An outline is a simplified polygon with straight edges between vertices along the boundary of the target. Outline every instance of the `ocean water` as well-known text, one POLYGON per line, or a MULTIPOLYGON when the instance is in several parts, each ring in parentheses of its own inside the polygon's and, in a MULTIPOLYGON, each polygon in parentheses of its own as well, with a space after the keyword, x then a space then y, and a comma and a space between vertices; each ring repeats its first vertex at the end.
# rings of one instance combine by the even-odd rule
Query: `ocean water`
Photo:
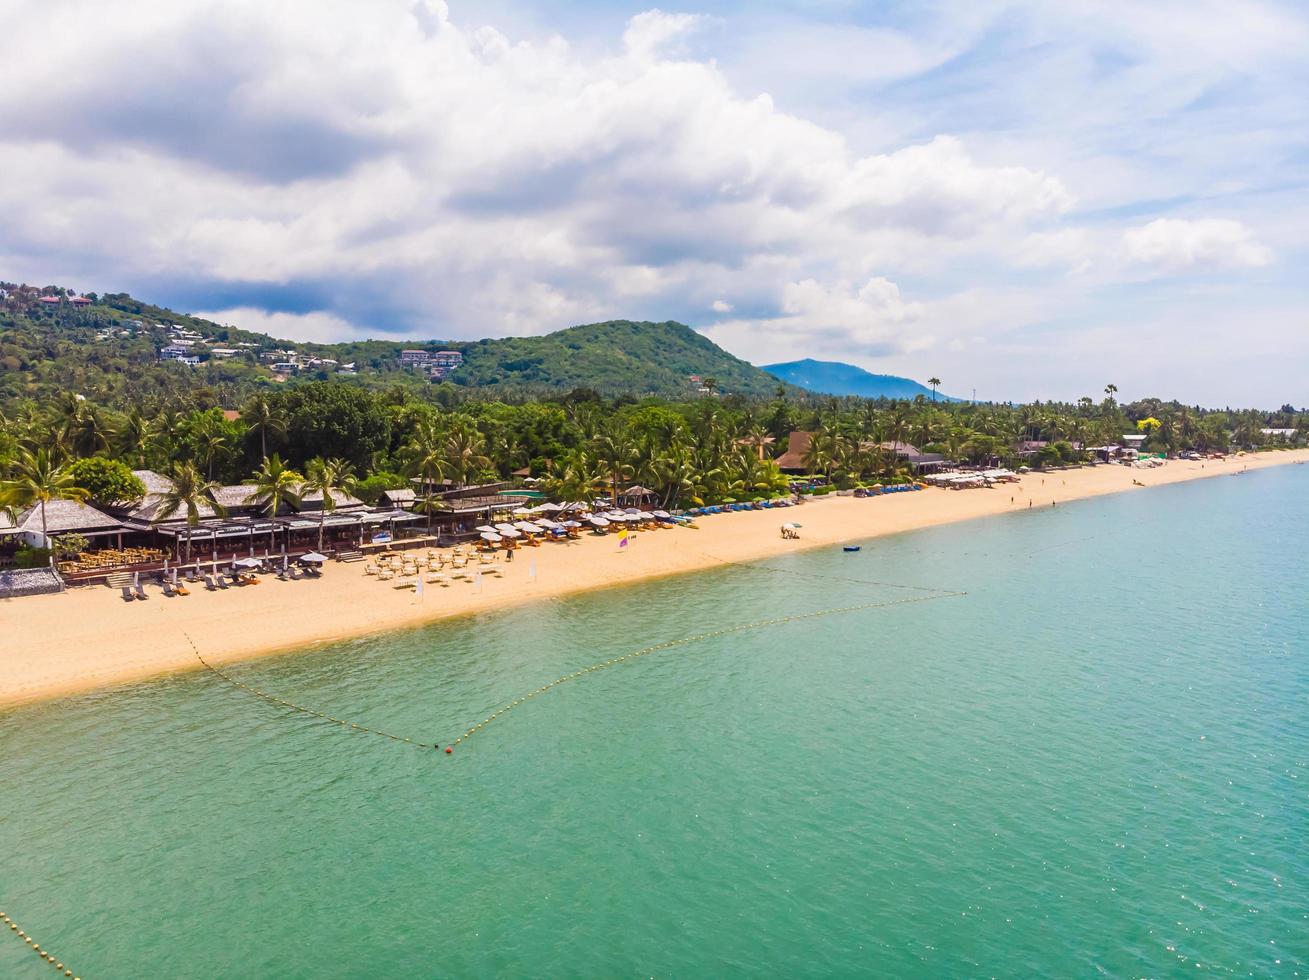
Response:
MULTIPOLYGON (((501 705, 579 668, 650 645, 737 624, 934 593, 891 587, 904 584, 967 594, 784 622, 669 647, 556 687, 500 716, 451 756, 328 725, 269 705, 203 671, 0 714, 0 907, 83 977, 555 977, 1140 976, 1305 976, 1309 963, 1309 468, 1293 466, 1059 506, 868 542, 857 555, 832 549, 558 601, 231 668, 242 681, 367 726, 443 745, 501 705)), ((0 977, 56 975, 8 931, 0 937, 0 977)))

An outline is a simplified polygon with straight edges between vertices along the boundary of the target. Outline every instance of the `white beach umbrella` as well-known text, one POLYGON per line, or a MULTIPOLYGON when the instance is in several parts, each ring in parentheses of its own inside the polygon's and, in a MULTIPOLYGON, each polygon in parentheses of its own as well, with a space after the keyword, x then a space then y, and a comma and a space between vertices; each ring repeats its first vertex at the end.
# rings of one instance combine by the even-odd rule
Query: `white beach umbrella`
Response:
POLYGON ((503 540, 502 536, 494 532, 483 532, 480 536, 482 540, 492 543, 499 543, 503 540))

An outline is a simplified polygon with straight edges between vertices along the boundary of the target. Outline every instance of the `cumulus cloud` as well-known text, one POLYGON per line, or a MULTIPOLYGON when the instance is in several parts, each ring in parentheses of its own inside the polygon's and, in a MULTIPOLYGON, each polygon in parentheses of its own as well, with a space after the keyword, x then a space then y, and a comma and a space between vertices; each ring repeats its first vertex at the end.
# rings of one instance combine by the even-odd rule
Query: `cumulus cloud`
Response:
POLYGON ((1274 256, 1271 249, 1257 241, 1253 232, 1241 222, 1227 219, 1157 219, 1142 226, 1130 228, 1122 234, 1122 247, 1127 257, 1133 261, 1151 266, 1165 272, 1179 272, 1196 266, 1211 267, 1246 268, 1265 266, 1273 262, 1274 256))
POLYGON ((897 285, 884 277, 873 277, 859 285, 844 280, 828 285, 813 279, 789 282, 782 287, 778 315, 721 321, 706 330, 715 340, 734 349, 752 349, 764 352, 768 359, 804 351, 834 355, 872 357, 903 353, 930 346, 934 338, 919 327, 926 309, 924 303, 904 300, 897 285))
POLYGON ((705 23, 697 16, 649 11, 630 20, 616 53, 583 56, 559 36, 516 41, 490 26, 460 23, 439 0, 306 0, 160 3, 124 16, 110 5, 68 0, 14 18, 0 70, 1 150, 8 179, 0 184, 0 254, 14 271, 45 281, 66 270, 107 290, 143 283, 165 295, 197 296, 210 309, 322 315, 326 320, 284 322, 285 329, 453 337, 538 332, 609 316, 685 317, 748 310, 751 321, 808 332, 835 350, 841 337, 865 350, 887 342, 915 314, 888 278, 897 267, 1016 235, 1068 212, 1074 198, 1056 177, 1018 162, 978 163, 963 140, 946 134, 860 156, 839 132, 779 109, 768 95, 742 96, 712 62, 690 59, 678 45, 705 23))

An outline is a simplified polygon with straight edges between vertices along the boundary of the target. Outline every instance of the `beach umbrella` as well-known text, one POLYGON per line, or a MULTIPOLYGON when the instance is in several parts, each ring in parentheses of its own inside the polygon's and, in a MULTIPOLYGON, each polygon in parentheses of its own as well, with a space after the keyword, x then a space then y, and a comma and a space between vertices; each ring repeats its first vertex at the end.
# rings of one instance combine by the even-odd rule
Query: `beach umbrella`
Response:
POLYGON ((326 561, 328 557, 316 552, 311 552, 300 557, 299 561, 303 563, 308 563, 319 564, 326 561))
POLYGON ((654 517, 664 519, 669 519, 670 517, 669 513, 663 510, 656 510, 652 512, 654 517))
POLYGON ((593 516, 589 519, 591 524, 597 527, 609 527, 610 521, 603 517, 597 516, 593 516))
POLYGON ((235 560, 233 564, 238 567, 249 568, 258 567, 261 563, 259 559, 250 557, 235 560))
POLYGON ((494 532, 483 532, 480 536, 482 540, 492 543, 499 543, 504 540, 501 535, 494 532))
POLYGON ((578 528, 582 526, 579 522, 570 520, 563 522, 563 527, 568 528, 578 528))
POLYGON ((789 522, 782 525, 784 527, 788 529, 798 530, 804 526, 802 524, 794 522, 789 522))

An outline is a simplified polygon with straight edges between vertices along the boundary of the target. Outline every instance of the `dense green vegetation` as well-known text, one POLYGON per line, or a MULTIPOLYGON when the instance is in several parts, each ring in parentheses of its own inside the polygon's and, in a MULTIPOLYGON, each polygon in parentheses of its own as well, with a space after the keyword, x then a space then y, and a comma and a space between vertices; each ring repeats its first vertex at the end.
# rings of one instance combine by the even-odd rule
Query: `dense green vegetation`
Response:
POLYGON ((41 399, 70 390, 109 407, 128 408, 150 397, 173 398, 188 390, 201 389, 213 405, 233 409, 257 391, 328 379, 371 390, 399 386, 424 399, 449 405, 470 393, 496 399, 549 396, 586 386, 602 394, 690 398, 704 385, 719 393, 761 397, 776 391, 779 380, 724 351, 697 332, 681 324, 619 321, 575 327, 542 336, 462 342, 399 342, 371 340, 334 344, 297 343, 225 326, 144 303, 125 294, 89 295, 90 303, 74 305, 69 295, 53 286, 38 289, 0 282, 6 296, 0 300, 0 409, 24 397, 41 399), (425 371, 400 363, 402 349, 457 350, 465 361, 445 382, 433 383, 425 371), (198 366, 160 361, 159 352, 176 340, 172 328, 195 332, 198 366), (275 353, 289 351, 302 363, 294 373, 274 370, 275 353), (60 303, 44 302, 43 297, 60 297, 60 303), (215 355, 216 347, 236 353, 215 355))
MULTIPOLYGON (((195 321, 113 296, 75 310, 10 312, 0 340, 4 400, 0 420, 0 505, 12 510, 67 497, 120 505, 142 490, 129 469, 152 469, 171 475, 177 488, 165 510, 183 519, 195 516, 214 485, 250 481, 268 503, 304 491, 349 488, 367 502, 416 478, 430 510, 439 480, 465 485, 507 477, 526 466, 555 495, 582 500, 635 482, 653 489, 666 507, 766 496, 785 491, 788 482, 775 463, 792 429, 814 433, 804 467, 840 486, 908 478, 903 462, 883 444, 902 443, 969 463, 1050 465, 1082 462, 1087 456, 1076 447, 1119 443, 1125 433, 1145 436, 1145 451, 1222 450, 1287 444, 1261 429, 1297 429, 1290 443, 1304 445, 1309 416, 1305 411, 1208 410, 1150 399, 1121 405, 1111 384, 1101 398, 1024 406, 822 397, 783 387, 755 397, 731 390, 731 371, 707 393, 673 399, 626 394, 608 398, 588 386, 533 399, 506 381, 478 386, 416 384, 402 368, 376 376, 272 383, 252 358, 198 369, 155 364, 150 329, 114 326, 110 341, 97 340, 108 324, 147 318, 187 324, 195 321)), ((642 347, 644 329, 660 337, 686 330, 675 325, 604 324, 554 335, 582 337, 579 363, 596 342, 623 335, 623 347, 653 358, 659 351, 642 347)), ((502 371, 531 373, 501 364, 501 357, 554 350, 555 338, 501 342, 501 354, 469 354, 466 370, 482 382, 502 371)), ((679 357, 693 358, 706 342, 687 330, 679 357)), ((264 343, 267 339, 231 330, 225 342, 264 343)), ((685 361, 666 365, 673 376, 686 369, 685 361)), ((363 363, 363 345, 347 345, 363 363)))

